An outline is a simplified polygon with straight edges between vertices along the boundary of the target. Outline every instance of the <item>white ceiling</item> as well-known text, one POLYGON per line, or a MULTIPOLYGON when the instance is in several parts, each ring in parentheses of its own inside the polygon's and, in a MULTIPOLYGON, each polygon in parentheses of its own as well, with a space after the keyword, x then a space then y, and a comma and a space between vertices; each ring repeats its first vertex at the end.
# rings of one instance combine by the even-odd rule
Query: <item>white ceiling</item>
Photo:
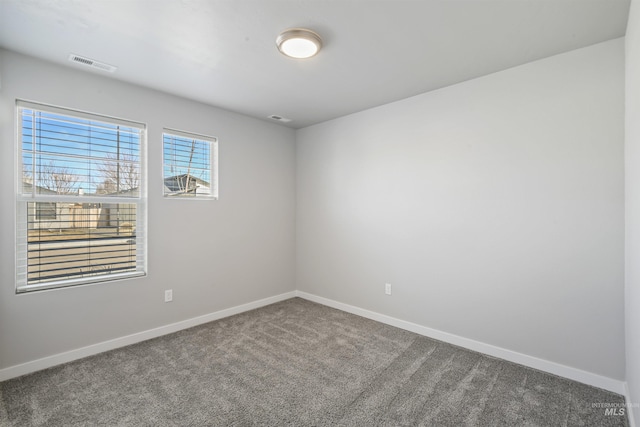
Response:
POLYGON ((89 71, 171 93, 266 120, 272 114, 292 119, 288 126, 298 128, 460 82, 545 57, 619 37, 625 34, 630 0, 83 0, 0 0, 0 46, 72 67, 85 69, 67 60, 72 53, 117 66, 115 74, 89 71), (322 35, 324 47, 316 57, 306 60, 288 59, 275 48, 275 39, 282 30, 300 26, 310 28, 322 35))

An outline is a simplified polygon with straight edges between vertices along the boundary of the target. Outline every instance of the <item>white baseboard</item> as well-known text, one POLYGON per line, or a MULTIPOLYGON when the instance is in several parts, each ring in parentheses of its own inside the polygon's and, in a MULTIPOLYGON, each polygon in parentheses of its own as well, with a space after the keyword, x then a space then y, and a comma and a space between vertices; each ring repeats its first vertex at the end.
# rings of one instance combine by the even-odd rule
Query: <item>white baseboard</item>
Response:
POLYGON ((72 361, 154 338, 237 314, 258 308, 295 297, 297 293, 293 291, 266 298, 204 315, 152 329, 80 348, 5 368, 0 370, 0 382, 72 361))
MULTIPOLYGON (((100 353, 140 342, 261 307, 295 297, 300 297, 321 304, 432 338, 519 364, 624 395, 629 403, 628 390, 624 382, 520 353, 455 335, 346 304, 300 291, 293 291, 248 303, 178 322, 110 340, 5 368, 0 370, 0 381, 6 380, 100 353)), ((635 427, 632 412, 629 417, 631 427, 635 427)))
MULTIPOLYGON (((627 382, 625 382, 624 385, 624 392, 625 400, 627 404, 627 411, 626 411, 628 419, 629 427, 636 427, 635 419, 634 414, 634 410, 637 409, 633 407, 634 403, 631 399, 630 393, 627 382)), ((636 405, 638 403, 636 402, 635 402, 636 405)))
POLYGON ((300 291, 295 291, 296 296, 324 305, 367 318, 425 336, 512 362, 600 388, 620 394, 625 396, 625 382, 585 371, 499 347, 473 340, 388 316, 371 311, 300 291))

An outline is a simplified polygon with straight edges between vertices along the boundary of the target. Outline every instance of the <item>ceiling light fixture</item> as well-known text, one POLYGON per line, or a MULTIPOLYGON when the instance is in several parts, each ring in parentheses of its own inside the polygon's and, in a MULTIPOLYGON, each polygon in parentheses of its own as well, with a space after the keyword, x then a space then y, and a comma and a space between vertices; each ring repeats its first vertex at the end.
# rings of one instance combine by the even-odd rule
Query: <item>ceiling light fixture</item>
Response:
POLYGON ((277 115, 271 115, 267 117, 269 118, 276 121, 285 122, 290 122, 293 120, 277 115))
POLYGON ((277 37, 276 42, 278 48, 280 52, 287 56, 298 59, 302 59, 309 58, 317 54, 322 46, 322 40, 318 34, 310 30, 302 28, 293 28, 284 31, 277 37))

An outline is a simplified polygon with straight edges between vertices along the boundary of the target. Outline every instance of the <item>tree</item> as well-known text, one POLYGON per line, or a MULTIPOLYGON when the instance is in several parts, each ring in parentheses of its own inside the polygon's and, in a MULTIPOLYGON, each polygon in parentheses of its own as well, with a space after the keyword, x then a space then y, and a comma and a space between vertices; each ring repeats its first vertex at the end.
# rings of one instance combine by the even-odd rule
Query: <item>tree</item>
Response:
POLYGON ((22 177, 23 183, 32 184, 33 184, 33 175, 31 171, 31 166, 28 164, 23 164, 22 167, 22 177))
MULTIPOLYGON (((36 185, 55 192, 58 194, 74 194, 79 190, 75 187, 79 180, 78 176, 70 172, 68 168, 54 165, 52 161, 43 165, 38 168, 36 185)), ((30 172, 25 173, 30 174, 30 172)))
MULTIPOLYGON (((42 189, 46 189, 59 195, 77 194, 78 190, 77 185, 80 179, 78 175, 73 173, 66 167, 55 165, 51 160, 49 163, 38 165, 34 174, 28 165, 23 165, 23 179, 25 183, 29 183, 42 189)), ((61 216, 63 207, 61 203, 53 201, 54 202, 35 202, 35 220, 47 220, 56 224, 59 232, 62 232, 62 223, 61 216)))
POLYGON ((138 166, 138 159, 134 156, 125 154, 121 154, 119 158, 111 154, 97 167, 103 178, 102 182, 95 191, 99 194, 108 194, 137 189, 140 181, 140 172, 138 166))

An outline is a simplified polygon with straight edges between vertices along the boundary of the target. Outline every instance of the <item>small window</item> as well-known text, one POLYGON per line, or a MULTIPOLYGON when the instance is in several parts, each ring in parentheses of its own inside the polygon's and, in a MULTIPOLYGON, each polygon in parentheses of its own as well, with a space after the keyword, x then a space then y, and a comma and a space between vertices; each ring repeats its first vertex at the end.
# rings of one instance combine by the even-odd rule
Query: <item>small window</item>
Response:
POLYGON ((218 198, 217 173, 217 138, 194 134, 175 130, 165 129, 163 136, 163 172, 164 196, 170 198, 214 199, 218 198))
POLYGON ((37 221, 55 221, 57 216, 56 203, 46 202, 37 202, 35 205, 36 212, 35 217, 37 221))
POLYGON ((18 101, 18 163, 16 254, 17 291, 22 292, 112 280, 146 274, 146 207, 144 175, 144 140, 145 128, 143 124, 77 111, 27 102, 18 101))

